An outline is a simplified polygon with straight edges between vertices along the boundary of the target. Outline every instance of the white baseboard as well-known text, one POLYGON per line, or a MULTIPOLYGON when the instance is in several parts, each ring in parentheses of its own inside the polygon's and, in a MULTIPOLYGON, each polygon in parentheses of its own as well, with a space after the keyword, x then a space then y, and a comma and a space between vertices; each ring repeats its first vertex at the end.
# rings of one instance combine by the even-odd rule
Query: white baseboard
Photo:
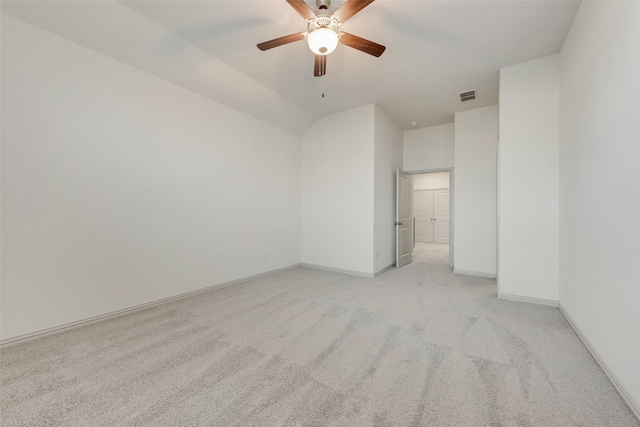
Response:
POLYGON ((637 402, 627 391, 612 372, 596 350, 583 334, 564 309, 559 303, 558 308, 578 337, 584 344, 604 373, 611 382, 618 393, 623 400, 640 423, 640 402, 637 402))
POLYGON ((0 341, 0 349, 10 345, 22 343, 34 339, 61 332, 131 313, 159 305, 215 290, 221 288, 245 282, 262 277, 271 275, 277 273, 299 268, 300 264, 295 264, 289 266, 226 282, 165 298, 119 310, 80 320, 29 333, 6 339, 0 341))
POLYGON ((455 269, 454 267, 453 272, 454 274, 467 275, 494 279, 496 278, 496 274, 480 272, 471 271, 455 269))
POLYGON ((369 273, 351 270, 336 268, 319 265, 305 263, 301 263, 300 266, 302 267, 314 269, 339 273, 363 277, 371 278, 375 277, 373 273, 369 273))
POLYGON ((374 277, 377 277, 383 273, 395 267, 395 264, 391 264, 381 269, 374 273, 374 277))
POLYGON ((516 301, 548 306, 554 307, 558 307, 558 301, 538 298, 528 297, 508 294, 498 293, 498 298, 500 299, 516 301))

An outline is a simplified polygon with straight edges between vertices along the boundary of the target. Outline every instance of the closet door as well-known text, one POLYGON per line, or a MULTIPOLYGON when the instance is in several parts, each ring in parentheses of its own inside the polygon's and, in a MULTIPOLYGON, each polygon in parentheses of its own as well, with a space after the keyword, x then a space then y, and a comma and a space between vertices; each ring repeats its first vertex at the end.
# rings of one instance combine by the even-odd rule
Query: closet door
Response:
POLYGON ((434 190, 416 190, 415 195, 414 206, 416 207, 415 216, 415 242, 425 242, 430 243, 434 242, 434 190))
POLYGON ((449 233, 450 227, 449 223, 450 219, 450 207, 449 190, 435 190, 433 195, 434 199, 434 229, 433 231, 435 243, 449 243, 449 233))

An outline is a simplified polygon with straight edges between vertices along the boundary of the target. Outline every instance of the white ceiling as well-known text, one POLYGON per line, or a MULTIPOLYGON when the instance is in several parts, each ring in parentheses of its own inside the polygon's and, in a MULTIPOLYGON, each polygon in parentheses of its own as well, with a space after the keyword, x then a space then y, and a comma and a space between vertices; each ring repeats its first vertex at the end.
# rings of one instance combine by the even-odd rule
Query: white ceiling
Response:
MULTIPOLYGON (((340 45, 327 59, 327 75, 321 78, 313 77, 313 57, 304 40, 263 52, 256 48, 257 43, 285 35, 305 31, 306 25, 301 16, 283 0, 133 1, 2 1, 2 10, 8 14, 269 122, 300 134, 319 116, 375 102, 404 129, 410 129, 412 120, 422 127, 453 122, 453 113, 498 103, 499 68, 559 52, 580 4, 576 1, 411 1, 377 0, 344 24, 340 29, 387 46, 380 59, 340 45), (461 104, 457 93, 471 89, 477 89, 478 99, 461 104)), ((335 10, 344 0, 332 1, 331 10, 335 10)), ((315 12, 315 0, 307 0, 315 12)))

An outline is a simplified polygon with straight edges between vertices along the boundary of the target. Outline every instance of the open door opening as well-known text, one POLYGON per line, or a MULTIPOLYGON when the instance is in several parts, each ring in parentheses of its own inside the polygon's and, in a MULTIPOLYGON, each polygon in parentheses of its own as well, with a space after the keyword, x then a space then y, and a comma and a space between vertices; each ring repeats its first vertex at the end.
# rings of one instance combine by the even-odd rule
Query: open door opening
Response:
POLYGON ((412 262, 417 262, 434 265, 450 265, 450 212, 451 204, 450 191, 451 173, 447 170, 412 174, 413 204, 413 233, 414 242, 412 262))
POLYGON ((412 186, 411 175, 397 169, 396 174, 396 219, 395 223, 396 229, 396 267, 399 268, 412 262, 412 239, 413 234, 412 213, 412 186))

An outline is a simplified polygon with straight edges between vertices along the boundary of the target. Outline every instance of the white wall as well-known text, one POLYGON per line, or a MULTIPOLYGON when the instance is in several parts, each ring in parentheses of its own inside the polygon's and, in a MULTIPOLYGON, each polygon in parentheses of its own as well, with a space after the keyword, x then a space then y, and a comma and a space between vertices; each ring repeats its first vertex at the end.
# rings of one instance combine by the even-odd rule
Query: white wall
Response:
POLYGON ((391 265, 395 262, 395 235, 396 175, 396 170, 402 168, 403 133, 399 127, 386 113, 376 106, 375 111, 375 131, 374 135, 375 143, 374 211, 374 272, 378 272, 391 265))
POLYGON ((551 302, 558 300, 558 142, 559 120, 559 59, 557 54, 502 69, 500 73, 500 178, 498 289, 499 295, 536 299, 551 302))
POLYGON ((374 117, 375 106, 372 104, 354 109, 321 117, 307 131, 302 137, 301 156, 301 263, 358 274, 373 275, 374 231, 373 213, 374 201, 374 117))
POLYGON ((498 106, 494 105, 455 114, 455 161, 453 178, 454 198, 454 222, 455 226, 454 241, 454 272, 494 277, 496 273, 496 200, 497 194, 496 159, 498 139, 498 106))
POLYGON ((454 163, 454 123, 412 130, 405 131, 403 137, 403 169, 406 171, 423 171, 452 168, 454 163))
POLYGON ((450 174, 449 170, 444 172, 437 172, 421 174, 416 174, 411 176, 413 184, 414 191, 417 190, 445 189, 449 189, 450 185, 450 174))
POLYGON ((300 173, 298 137, 95 52, 3 15, 2 27, 2 338, 5 339, 290 265, 299 263, 300 173))
POLYGON ((640 418, 640 118, 640 81, 637 74, 640 69, 640 2, 583 2, 561 52, 560 227, 560 305, 597 352, 626 395, 640 418))

